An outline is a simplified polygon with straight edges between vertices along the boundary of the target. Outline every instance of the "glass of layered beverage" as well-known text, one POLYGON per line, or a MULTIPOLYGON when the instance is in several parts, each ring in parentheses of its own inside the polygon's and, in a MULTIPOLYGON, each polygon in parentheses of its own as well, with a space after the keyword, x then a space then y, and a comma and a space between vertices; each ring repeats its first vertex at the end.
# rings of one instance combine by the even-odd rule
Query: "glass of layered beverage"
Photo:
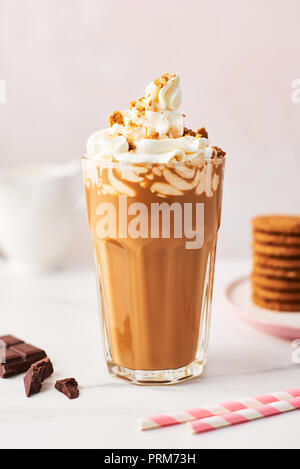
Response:
POLYGON ((83 159, 83 169, 89 227, 94 241, 97 279, 106 361, 110 372, 137 384, 174 384, 201 374, 206 360, 217 236, 220 222, 225 153, 219 148, 210 146, 206 130, 201 127, 196 133, 183 126, 183 116, 179 113, 180 89, 178 76, 166 74, 146 87, 146 96, 131 104, 125 112, 116 111, 109 117, 110 127, 95 133, 89 138, 87 155, 83 159))

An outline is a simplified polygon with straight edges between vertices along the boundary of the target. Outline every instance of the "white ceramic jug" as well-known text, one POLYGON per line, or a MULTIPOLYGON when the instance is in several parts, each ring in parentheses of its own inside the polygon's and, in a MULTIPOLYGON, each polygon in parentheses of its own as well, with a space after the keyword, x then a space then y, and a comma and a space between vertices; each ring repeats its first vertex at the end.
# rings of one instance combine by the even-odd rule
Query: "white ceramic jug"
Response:
POLYGON ((12 265, 26 271, 35 271, 48 270, 59 266, 63 255, 69 247, 76 229, 76 221, 79 201, 82 196, 80 183, 80 162, 75 161, 64 165, 45 165, 7 169, 0 171, 0 249, 12 265))

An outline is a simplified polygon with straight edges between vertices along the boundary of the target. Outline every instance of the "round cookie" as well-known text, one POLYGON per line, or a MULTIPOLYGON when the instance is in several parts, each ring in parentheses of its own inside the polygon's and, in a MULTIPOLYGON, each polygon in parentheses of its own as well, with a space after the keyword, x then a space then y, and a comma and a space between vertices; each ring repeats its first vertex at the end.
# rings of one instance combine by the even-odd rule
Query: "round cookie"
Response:
POLYGON ((259 254, 272 256, 277 257, 300 257, 300 246, 296 247, 292 246, 280 246, 267 244, 257 243, 259 242, 254 242, 252 246, 253 246, 254 252, 259 254))
POLYGON ((269 233, 298 234, 300 235, 300 216, 294 215, 266 215, 264 216, 259 216, 252 219, 252 225, 254 229, 265 232, 269 233))
POLYGON ((298 270, 290 270, 286 269, 286 270, 275 267, 269 267, 261 266, 260 264, 254 263, 253 268, 253 274, 262 276, 267 277, 275 278, 288 279, 294 279, 299 281, 300 283, 300 269, 298 270))
POLYGON ((253 259, 254 265, 259 265, 265 267, 277 268, 282 269, 300 269, 300 258, 279 258, 266 256, 262 254, 254 253, 253 254, 253 259))
POLYGON ((258 231, 259 230, 254 230, 253 233, 253 238, 254 242, 272 244, 272 245, 295 246, 300 246, 300 236, 296 235, 290 235, 276 234, 258 231))
POLYGON ((287 302, 299 302, 300 304, 300 291, 294 291, 290 292, 267 289, 266 287, 261 287, 256 284, 252 283, 252 290, 254 295, 262 298, 266 300, 272 300, 282 302, 286 301, 287 302))
POLYGON ((261 307, 273 310, 285 312, 300 312, 300 302, 296 303, 282 302, 267 300, 266 300, 255 295, 253 295, 252 298, 253 302, 257 305, 261 307))
POLYGON ((300 292, 300 280, 287 280, 275 278, 272 278, 263 276, 252 273, 251 277, 254 285, 256 285, 259 287, 265 287, 271 289, 289 292, 293 292, 295 291, 300 292))

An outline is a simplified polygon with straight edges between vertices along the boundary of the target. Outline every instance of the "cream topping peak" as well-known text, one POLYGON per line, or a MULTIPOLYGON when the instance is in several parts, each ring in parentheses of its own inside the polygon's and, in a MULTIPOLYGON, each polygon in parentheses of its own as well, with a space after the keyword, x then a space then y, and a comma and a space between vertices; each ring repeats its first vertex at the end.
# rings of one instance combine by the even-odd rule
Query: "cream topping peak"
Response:
POLYGON ((182 115, 178 110, 181 100, 180 80, 178 75, 165 74, 150 83, 146 88, 144 97, 130 103, 130 108, 122 112, 116 111, 109 116, 109 128, 95 132, 89 139, 87 145, 87 156, 92 159, 99 160, 139 163, 167 163, 172 160, 185 161, 216 156, 217 152, 209 144, 207 133, 203 127, 196 133, 185 128, 182 115))

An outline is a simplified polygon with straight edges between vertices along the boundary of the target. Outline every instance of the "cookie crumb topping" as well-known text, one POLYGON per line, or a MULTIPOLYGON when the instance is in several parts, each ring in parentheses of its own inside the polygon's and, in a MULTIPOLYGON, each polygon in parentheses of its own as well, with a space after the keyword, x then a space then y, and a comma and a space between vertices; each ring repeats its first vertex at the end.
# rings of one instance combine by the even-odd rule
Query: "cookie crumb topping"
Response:
POLYGON ((196 131, 184 126, 185 114, 179 111, 181 99, 180 81, 178 75, 165 73, 161 77, 156 79, 146 87, 144 96, 130 102, 128 109, 122 111, 116 110, 108 117, 109 128, 98 132, 88 142, 89 152, 100 153, 106 158, 110 159, 126 158, 126 153, 131 152, 127 156, 130 161, 134 159, 141 160, 145 159, 162 160, 169 158, 189 160, 202 157, 207 158, 225 157, 225 153, 220 147, 212 147, 208 139, 208 134, 205 127, 201 127, 196 131))
POLYGON ((136 145, 135 144, 131 139, 127 138, 128 146, 129 151, 134 151, 136 149, 136 145))
POLYGON ((111 127, 115 124, 117 124, 125 126, 124 117, 123 119, 123 114, 119 111, 114 111, 109 117, 108 119, 110 127, 111 127))
POLYGON ((185 127, 184 126, 183 136, 187 136, 186 135, 195 137, 196 135, 196 133, 192 130, 185 127))
POLYGON ((146 137, 148 139, 153 139, 158 140, 159 138, 159 133, 155 131, 151 131, 146 137))
POLYGON ((203 138, 207 138, 208 140, 208 135, 207 130, 203 127, 202 127, 196 131, 196 137, 203 138))
POLYGON ((213 151, 212 158, 223 158, 226 154, 226 152, 225 152, 220 148, 216 146, 214 146, 212 147, 213 151))

